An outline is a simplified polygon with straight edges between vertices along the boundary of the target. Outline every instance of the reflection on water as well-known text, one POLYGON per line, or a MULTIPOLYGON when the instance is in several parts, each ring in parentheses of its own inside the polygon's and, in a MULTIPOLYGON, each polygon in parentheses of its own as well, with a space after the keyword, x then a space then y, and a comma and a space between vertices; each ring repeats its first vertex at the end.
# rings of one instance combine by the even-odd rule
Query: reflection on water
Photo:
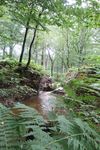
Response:
POLYGON ((23 103, 28 106, 35 108, 38 112, 44 116, 47 116, 48 113, 54 111, 56 106, 57 100, 58 99, 54 96, 49 93, 51 92, 41 92, 39 96, 36 96, 32 98, 28 99, 26 99, 23 103))

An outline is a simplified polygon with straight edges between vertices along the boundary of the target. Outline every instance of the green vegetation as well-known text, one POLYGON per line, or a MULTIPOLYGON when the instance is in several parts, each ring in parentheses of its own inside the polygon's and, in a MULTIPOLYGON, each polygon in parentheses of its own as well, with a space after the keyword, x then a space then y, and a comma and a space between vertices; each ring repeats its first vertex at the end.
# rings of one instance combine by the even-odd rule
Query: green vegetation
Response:
POLYGON ((20 101, 26 97, 28 97, 36 95, 37 91, 36 91, 38 86, 39 86, 38 79, 39 81, 42 75, 43 77, 44 72, 42 68, 43 67, 37 66, 39 65, 32 64, 29 69, 26 70, 25 68, 25 64, 23 62, 23 66, 21 67, 22 68, 18 67, 18 63, 17 61, 12 59, 13 60, 9 60, 1 61, 0 64, 0 88, 0 98, 2 102, 2 99, 5 104, 7 99, 11 100, 9 101, 20 101), (37 79, 33 80, 33 77, 37 79))
POLYGON ((99 146, 98 141, 99 143, 99 137, 97 133, 91 128, 89 127, 87 123, 80 120, 81 119, 76 118, 72 120, 67 119, 63 116, 58 116, 55 121, 56 123, 54 128, 51 127, 50 130, 54 132, 49 133, 51 132, 46 133, 45 130, 45 123, 42 117, 33 109, 21 104, 17 104, 13 109, 9 109, 1 105, 0 106, 0 118, 1 122, 0 127, 1 125, 0 132, 0 149, 5 150, 9 149, 11 150, 16 149, 21 150, 25 150, 29 149, 30 150, 34 149, 38 150, 42 149, 45 150, 51 149, 49 150, 63 150, 67 148, 68 150, 73 149, 78 149, 76 150, 82 149, 89 150, 87 149, 94 150, 94 149, 98 150, 99 146))
MULTIPOLYGON (((71 111, 76 114, 76 116, 80 117, 85 120, 93 127, 98 131, 98 126, 100 123, 100 116, 99 118, 100 112, 99 114, 100 100, 99 102, 100 98, 100 81, 96 75, 95 74, 95 78, 90 76, 90 74, 83 71, 83 68, 78 74, 76 77, 76 79, 74 79, 71 81, 66 85, 64 83, 68 96, 64 98, 65 103, 67 108, 68 106, 69 110, 73 110, 71 111)), ((97 68, 98 71, 100 69, 98 68, 97 68)), ((94 69, 96 70, 96 68, 94 69)))
POLYGON ((100 144, 99 136, 100 132, 100 53, 100 4, 99 0, 23 0, 1 0, 0 3, 0 149, 3 150, 99 150, 100 144), (57 101, 57 106, 51 104, 54 97, 57 101), (36 112, 35 108, 39 111, 40 112, 36 112), (27 107, 28 103, 30 107, 27 107))

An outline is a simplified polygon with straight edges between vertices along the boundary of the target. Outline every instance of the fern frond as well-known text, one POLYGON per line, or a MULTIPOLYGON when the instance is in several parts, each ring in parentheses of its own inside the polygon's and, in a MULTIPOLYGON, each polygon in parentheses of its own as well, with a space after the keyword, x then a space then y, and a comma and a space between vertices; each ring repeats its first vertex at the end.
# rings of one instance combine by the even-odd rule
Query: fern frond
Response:
POLYGON ((59 121, 58 127, 60 131, 60 133, 65 135, 66 136, 58 141, 65 140, 66 140, 66 146, 68 150, 92 150, 96 149, 94 150, 99 150, 99 135, 91 128, 90 127, 87 123, 78 118, 73 119, 73 121, 71 121, 67 120, 64 116, 59 116, 58 119, 58 123, 59 121))
POLYGON ((20 126, 23 126, 24 128, 24 132, 21 133, 26 133, 20 136, 26 137, 33 136, 34 136, 34 140, 28 141, 27 142, 25 141, 23 145, 23 150, 41 150, 39 149, 48 150, 62 150, 62 146, 59 145, 59 143, 53 143, 53 144, 49 146, 48 143, 49 143, 54 140, 49 134, 50 133, 47 133, 42 130, 42 126, 44 125, 45 127, 45 122, 42 116, 39 115, 36 110, 27 106, 20 104, 21 105, 17 105, 16 108, 21 110, 21 112, 19 116, 21 119, 20 126), (31 128, 31 132, 27 132, 30 130, 31 128))
POLYGON ((8 149, 12 150, 17 149, 15 150, 19 149, 19 143, 18 145, 19 137, 19 136, 17 132, 17 128, 16 119, 12 117, 14 116, 10 115, 10 113, 9 109, 0 104, 0 149, 3 150, 8 150, 8 149))
POLYGON ((58 116, 55 126, 53 129, 53 132, 57 133, 57 136, 51 137, 49 133, 43 131, 43 125, 45 128, 45 122, 42 116, 39 115, 36 110, 27 106, 21 104, 17 104, 13 109, 17 109, 18 110, 18 114, 13 113, 13 111, 0 104, 0 150, 99 150, 99 137, 97 133, 85 122, 78 118, 76 118, 70 121, 63 116, 58 116), (34 137, 31 139, 32 135, 34 137), (27 141, 27 137, 29 137, 28 139, 27 141))

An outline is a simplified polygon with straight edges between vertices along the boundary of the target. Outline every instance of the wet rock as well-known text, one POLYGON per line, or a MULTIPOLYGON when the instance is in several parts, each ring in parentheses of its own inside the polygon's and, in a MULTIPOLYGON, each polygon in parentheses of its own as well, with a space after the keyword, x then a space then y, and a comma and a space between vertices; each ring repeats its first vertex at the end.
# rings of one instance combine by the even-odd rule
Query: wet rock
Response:
POLYGON ((50 76, 43 76, 40 81, 39 87, 39 91, 52 91, 53 89, 52 85, 53 81, 51 77, 50 79, 50 76))
POLYGON ((56 89, 51 92, 55 94, 65 95, 65 91, 64 91, 63 87, 60 87, 56 89))

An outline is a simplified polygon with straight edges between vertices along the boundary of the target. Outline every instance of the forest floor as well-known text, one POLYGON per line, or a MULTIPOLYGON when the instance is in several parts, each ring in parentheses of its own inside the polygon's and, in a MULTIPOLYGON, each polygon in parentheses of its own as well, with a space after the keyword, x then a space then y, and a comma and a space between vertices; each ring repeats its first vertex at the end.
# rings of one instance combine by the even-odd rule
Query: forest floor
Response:
MULTIPOLYGON (((100 131, 99 127, 100 125, 100 75, 100 68, 96 68, 91 67, 93 68, 87 68, 80 70, 76 73, 74 75, 70 80, 67 78, 72 76, 70 75, 74 73, 68 73, 68 75, 65 79, 61 84, 62 84, 65 90, 65 95, 61 96, 61 99, 64 99, 65 104, 68 111, 68 114, 71 114, 80 118, 82 118, 88 122, 99 131, 100 131)), ((0 102, 4 104, 5 106, 10 107, 8 106, 13 106, 15 102, 21 102, 25 99, 28 99, 32 97, 37 95, 37 91, 38 91, 41 79, 44 75, 44 74, 40 68, 31 67, 27 69, 24 66, 18 67, 18 64, 16 62, 6 61, 1 61, 0 64, 0 102)))
POLYGON ((36 69, 35 67, 31 67, 27 69, 24 66, 18 67, 18 63, 13 61, 1 61, 0 64, 0 102, 7 106, 11 106, 17 101, 21 101, 28 97, 28 98, 33 96, 36 95, 37 95, 37 89, 38 91, 40 81, 43 74, 41 70, 42 69, 36 69))
POLYGON ((81 69, 81 70, 77 72, 76 76, 66 84, 64 82, 64 86, 66 91, 68 95, 68 96, 64 98, 65 104, 66 102, 66 107, 68 107, 71 112, 75 115, 81 118, 83 118, 83 120, 85 120, 94 127, 100 132, 100 68, 92 67, 90 68, 81 69))

